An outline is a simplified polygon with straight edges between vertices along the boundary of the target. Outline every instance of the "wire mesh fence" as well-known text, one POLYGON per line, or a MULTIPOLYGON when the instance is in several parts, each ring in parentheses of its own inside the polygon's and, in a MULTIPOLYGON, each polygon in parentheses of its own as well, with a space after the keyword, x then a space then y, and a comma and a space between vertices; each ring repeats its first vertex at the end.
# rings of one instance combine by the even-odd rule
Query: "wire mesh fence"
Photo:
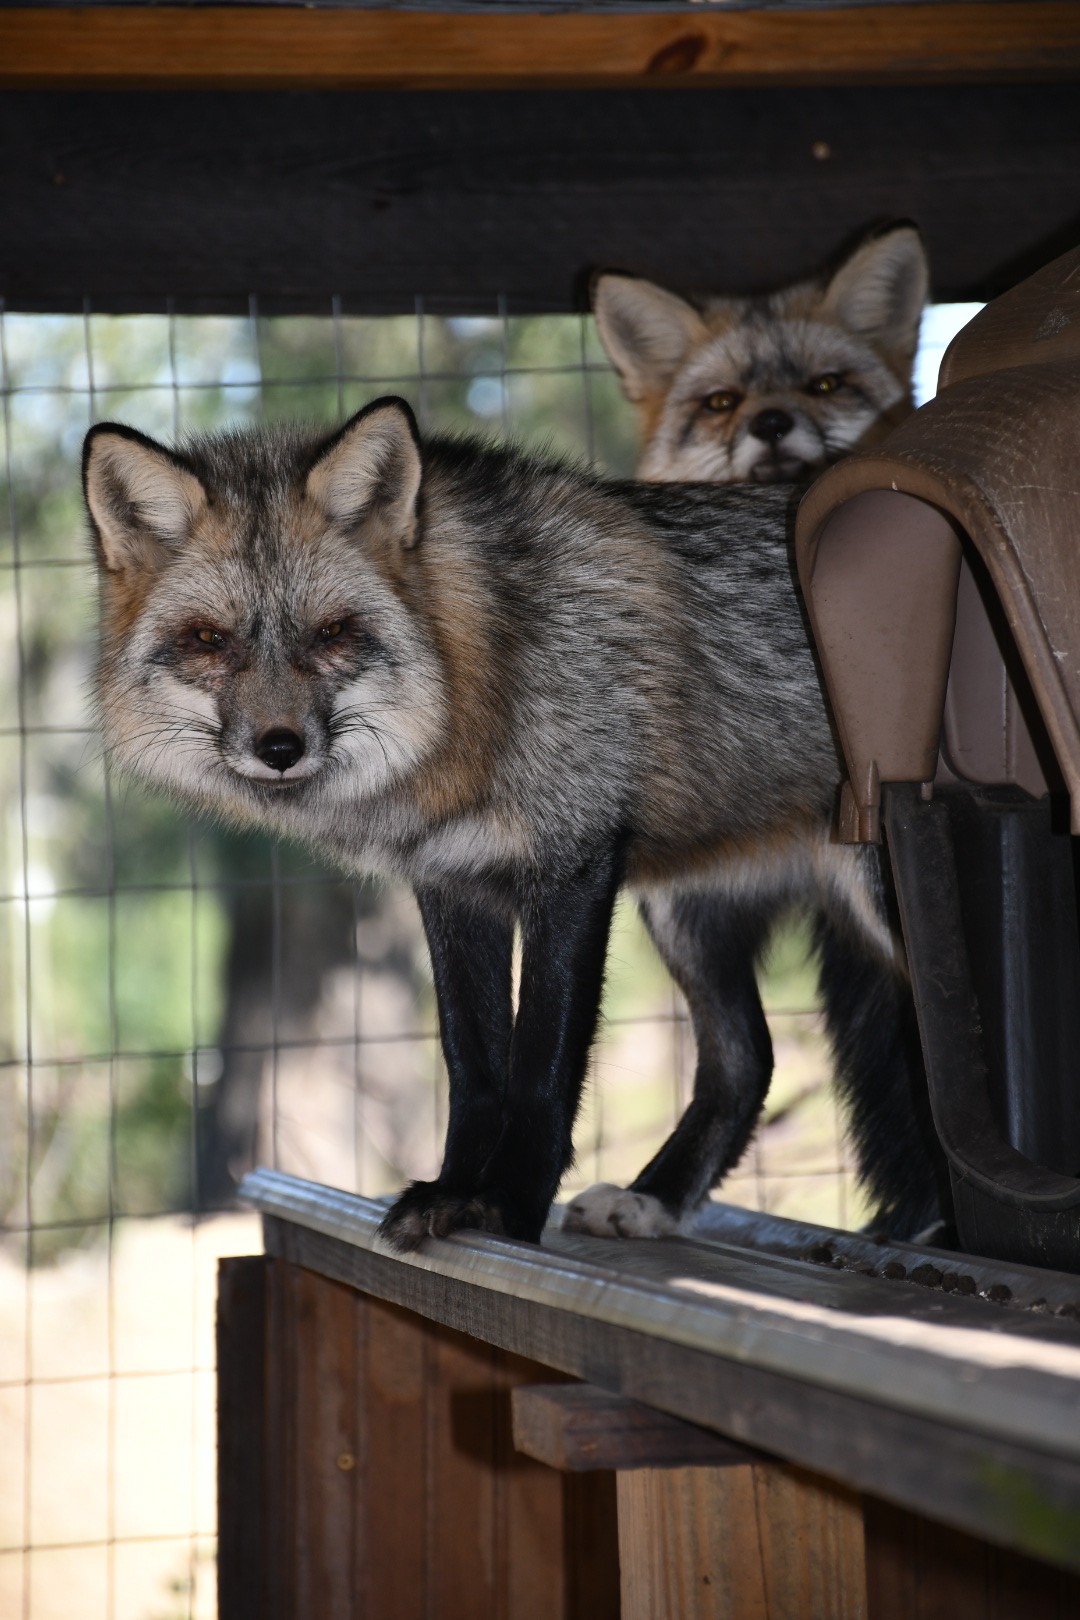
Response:
MULTIPOLYGON (((255 1219, 234 1209, 234 1183, 256 1161, 375 1196, 437 1168, 444 1109, 433 994, 410 896, 376 883, 344 881, 301 850, 203 825, 110 776, 95 735, 89 697, 97 602, 78 485, 80 442, 90 421, 116 418, 161 438, 262 417, 337 420, 381 392, 405 395, 426 427, 505 433, 629 474, 634 462, 633 425, 589 320, 515 315, 504 306, 473 316, 354 317, 336 298, 322 315, 264 318, 254 298, 246 318, 0 315, 3 501, 0 505, 0 1222, 0 1613, 36 1620, 173 1620, 213 1615, 213 1282, 216 1257, 260 1247, 255 1219)), ((629 905, 617 915, 604 1017, 568 1188, 631 1177, 662 1139, 687 1097, 694 1059, 684 1011, 629 905)), ((843 1226, 860 1210, 834 1109, 803 936, 797 925, 777 940, 764 987, 778 1066, 764 1122, 746 1159, 724 1187, 728 1199, 843 1226)))

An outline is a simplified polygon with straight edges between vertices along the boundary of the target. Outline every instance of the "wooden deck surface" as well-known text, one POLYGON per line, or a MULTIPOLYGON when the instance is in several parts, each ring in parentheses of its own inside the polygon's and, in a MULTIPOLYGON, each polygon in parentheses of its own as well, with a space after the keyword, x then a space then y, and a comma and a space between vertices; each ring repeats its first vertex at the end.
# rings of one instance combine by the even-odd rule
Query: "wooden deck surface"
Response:
MULTIPOLYGON (((988 1538, 1075 1568, 1080 1567, 1080 1322, 1045 1310, 1011 1310, 985 1299, 813 1263, 701 1235, 692 1240, 614 1243, 549 1231, 541 1248, 465 1233, 403 1257, 390 1253, 375 1236, 383 1205, 261 1170, 246 1180, 243 1194, 265 1214, 268 1251, 557 1369, 617 1391, 988 1538)), ((1056 1278, 1057 1300, 1075 1281, 1056 1278)))

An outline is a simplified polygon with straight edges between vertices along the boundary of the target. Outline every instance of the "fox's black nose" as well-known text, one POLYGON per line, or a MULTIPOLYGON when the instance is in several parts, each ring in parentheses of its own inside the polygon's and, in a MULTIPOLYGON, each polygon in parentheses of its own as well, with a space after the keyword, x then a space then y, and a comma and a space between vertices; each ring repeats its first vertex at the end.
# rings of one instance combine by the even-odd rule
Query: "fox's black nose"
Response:
POLYGON ((304 753, 304 743, 300 736, 288 728, 275 728, 265 733, 256 743, 255 752, 260 760, 269 767, 283 773, 298 762, 304 753))
POLYGON ((750 422, 750 433, 767 444, 777 444, 794 428, 793 418, 785 411, 778 409, 767 409, 758 413, 750 422))

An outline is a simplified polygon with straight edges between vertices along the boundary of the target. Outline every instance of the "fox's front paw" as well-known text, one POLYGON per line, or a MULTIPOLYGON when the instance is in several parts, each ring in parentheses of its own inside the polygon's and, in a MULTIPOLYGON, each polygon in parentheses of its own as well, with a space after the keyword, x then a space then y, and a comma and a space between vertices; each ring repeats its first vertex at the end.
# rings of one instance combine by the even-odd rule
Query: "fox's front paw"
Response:
POLYGON ((580 1194, 566 1207, 562 1230, 612 1238, 649 1238, 672 1235, 678 1230, 679 1223, 657 1198, 608 1184, 597 1184, 580 1194))
POLYGON ((460 1230, 475 1230, 538 1241, 541 1223, 529 1218, 510 1200, 495 1192, 480 1192, 469 1195, 454 1193, 437 1182, 414 1182, 395 1202, 381 1223, 378 1232, 390 1246, 401 1252, 411 1252, 427 1237, 445 1238, 460 1230))

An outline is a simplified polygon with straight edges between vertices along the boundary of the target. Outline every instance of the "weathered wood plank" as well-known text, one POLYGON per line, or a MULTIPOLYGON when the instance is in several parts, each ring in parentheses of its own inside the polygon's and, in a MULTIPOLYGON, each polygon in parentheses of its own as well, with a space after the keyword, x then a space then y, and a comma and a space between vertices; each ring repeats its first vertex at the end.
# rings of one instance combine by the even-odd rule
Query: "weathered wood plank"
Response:
POLYGON ((689 1466, 744 1465, 760 1455, 711 1431, 683 1422, 660 1411, 587 1384, 531 1385, 514 1390, 512 1403, 514 1443, 518 1450, 551 1466, 564 1471, 617 1470, 689 1466))
POLYGON ((216 1329, 217 1398, 218 1610, 222 1620, 266 1620, 267 1608, 264 1601, 266 1501, 264 1487, 267 1464, 265 1437, 266 1381, 267 1272, 271 1262, 264 1256, 222 1259, 219 1263, 216 1329))
POLYGON ((951 1252, 924 1245, 878 1241, 856 1233, 842 1232, 717 1202, 706 1205, 694 1225, 694 1238, 803 1261, 819 1266, 900 1280, 914 1276, 919 1285, 935 1291, 941 1297, 949 1293, 976 1294, 1011 1310, 1034 1306, 1080 1319, 1080 1276, 951 1252))
POLYGON ((1073 1620, 1080 1611, 1080 1578, 908 1513, 867 1495, 863 1503, 869 1620, 1073 1620))
POLYGON ((1065 79, 1080 69, 1080 16, 1067 0, 893 6, 886 11, 842 8, 804 13, 786 11, 531 15, 209 6, 181 7, 3 8, 0 12, 0 87, 14 87, 480 88, 791 82, 950 78, 1065 79))
POLYGON ((489 1345, 446 1332, 427 1330, 427 1411, 428 1448, 426 1505, 427 1531, 428 1613, 446 1614, 447 1620, 472 1620, 477 1613, 502 1617, 505 1562, 497 1516, 498 1416, 494 1385, 494 1362, 498 1353, 489 1345))
MULTIPOLYGON (((1053 1449, 963 1426, 958 1416, 923 1416, 894 1404, 906 1391, 878 1400, 860 1399, 849 1389, 813 1388, 799 1375, 778 1373, 757 1363, 750 1343, 734 1357, 647 1334, 598 1317, 576 1314, 566 1293, 562 1308, 438 1271, 431 1263, 405 1262, 279 1218, 265 1222, 270 1250, 494 1344, 529 1355, 544 1366, 579 1377, 798 1463, 861 1490, 875 1491, 900 1505, 1070 1568, 1080 1567, 1080 1462, 1053 1449)), ((439 1247, 438 1262, 469 1274, 470 1251, 486 1240, 459 1240, 439 1247)), ((516 1255, 515 1245, 497 1244, 488 1249, 487 1282, 516 1255)), ((283 1207, 283 1178, 262 1178, 260 1202, 283 1207)), ((531 1258, 558 1277, 568 1261, 530 1249, 531 1258)), ((1062 1439, 1076 1434, 1076 1418, 1062 1414, 1062 1439)), ((598 1286, 607 1300, 619 1289, 610 1278, 598 1286)), ((343 1195, 304 1193, 295 1204, 343 1195)), ((380 1207, 372 1207, 372 1229, 380 1207)))
MULTIPOLYGON (((387 1303, 365 1297, 316 1271, 277 1260, 270 1262, 273 1304, 269 1319, 271 1377, 262 1419, 275 1488, 267 1504, 262 1543, 264 1616, 333 1616, 333 1620, 413 1620, 422 1615, 462 1620, 615 1620, 619 1598, 612 1481, 598 1474, 582 1485, 513 1451, 509 1399, 516 1384, 550 1376, 549 1370, 387 1303), (586 1548, 569 1529, 572 1501, 594 1534, 586 1548)), ((237 1552, 224 1548, 227 1568, 237 1569, 237 1552)))
POLYGON ((856 1494, 798 1470, 771 1463, 728 1468, 649 1470, 618 1475, 623 1620, 789 1620, 795 1616, 813 1616, 815 1620, 866 1620, 866 1589, 861 1502, 856 1494))
POLYGON ((402 1617, 425 1614, 428 1590, 426 1525, 430 1494, 428 1418, 426 1404, 429 1340, 404 1311, 370 1300, 359 1307, 362 1351, 356 1379, 364 1419, 358 1461, 361 1472, 361 1506, 357 1531, 357 1548, 363 1550, 355 1578, 370 1615, 402 1617))
POLYGON ((84 297, 100 310, 246 311, 253 292, 266 308, 326 312, 336 293, 346 314, 414 310, 418 294, 429 308, 493 313, 501 296, 511 311, 581 309, 587 273, 598 266, 631 270, 686 292, 752 290, 808 274, 846 238, 880 218, 913 217, 926 235, 936 298, 986 298, 1076 242, 1080 137, 1075 85, 706 90, 702 91, 340 94, 154 93, 12 93, 0 98, 0 293, 9 309, 82 311, 84 297))
POLYGON ((448 1242, 430 1242, 410 1255, 391 1257, 376 1233, 382 1206, 266 1170, 245 1181, 261 1208, 356 1246, 375 1266, 456 1278, 472 1285, 481 1313, 497 1297, 517 1305, 528 1300, 690 1348, 795 1376, 814 1388, 828 1388, 952 1424, 1080 1460, 1080 1325, 1070 1319, 1004 1312, 977 1298, 935 1295, 907 1281, 892 1282, 700 1241, 617 1243, 548 1229, 543 1247, 463 1233, 448 1242))

